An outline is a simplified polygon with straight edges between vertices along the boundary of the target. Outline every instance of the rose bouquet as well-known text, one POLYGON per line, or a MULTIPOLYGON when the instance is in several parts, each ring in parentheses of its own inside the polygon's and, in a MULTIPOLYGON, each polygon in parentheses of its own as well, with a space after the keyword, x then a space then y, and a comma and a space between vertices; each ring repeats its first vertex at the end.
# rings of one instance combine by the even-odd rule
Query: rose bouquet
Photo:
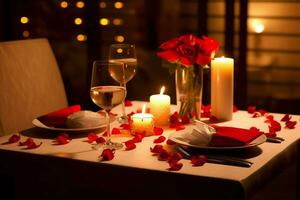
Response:
POLYGON ((215 40, 207 36, 203 36, 200 38, 191 34, 187 34, 167 41, 161 44, 157 53, 159 57, 169 62, 168 67, 171 71, 176 71, 176 83, 177 101, 180 106, 179 112, 180 116, 186 115, 190 118, 194 118, 200 119, 201 111, 202 89, 203 81, 203 77, 202 71, 203 67, 210 63, 219 47, 219 43, 215 40))

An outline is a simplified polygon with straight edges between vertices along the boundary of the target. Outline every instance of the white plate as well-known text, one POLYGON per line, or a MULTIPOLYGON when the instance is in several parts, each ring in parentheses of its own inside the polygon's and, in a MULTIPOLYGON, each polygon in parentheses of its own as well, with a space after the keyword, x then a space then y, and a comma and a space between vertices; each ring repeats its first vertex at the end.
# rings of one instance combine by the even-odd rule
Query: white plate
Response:
POLYGON ((69 132, 86 132, 100 129, 105 127, 107 125, 105 124, 101 124, 101 125, 96 127, 80 128, 59 128, 51 127, 47 126, 37 119, 34 119, 32 122, 33 125, 37 127, 50 130, 54 131, 69 132))
POLYGON ((265 142, 267 138, 264 134, 261 135, 255 139, 250 143, 246 145, 241 146, 225 147, 220 147, 204 146, 192 144, 190 144, 187 142, 182 138, 180 138, 181 133, 180 135, 179 131, 175 131, 177 132, 173 132, 169 135, 169 139, 179 144, 188 146, 197 148, 206 149, 218 149, 222 150, 222 149, 226 150, 226 149, 230 150, 237 149, 243 149, 253 147, 261 144, 265 142))
MULTIPOLYGON (((68 132, 74 132, 72 133, 79 132, 86 132, 98 130, 106 127, 106 123, 104 123, 100 125, 95 127, 81 128, 61 128, 51 127, 44 124, 39 120, 38 119, 34 119, 32 122, 33 125, 37 127, 53 131, 68 132)), ((110 116, 110 122, 113 122, 115 119, 115 117, 111 115, 110 116)))

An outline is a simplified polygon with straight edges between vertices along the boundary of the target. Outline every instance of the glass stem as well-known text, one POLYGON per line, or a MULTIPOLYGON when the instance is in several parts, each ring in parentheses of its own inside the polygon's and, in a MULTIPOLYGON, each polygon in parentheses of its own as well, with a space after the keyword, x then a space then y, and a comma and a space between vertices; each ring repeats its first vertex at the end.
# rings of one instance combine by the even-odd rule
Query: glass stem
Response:
POLYGON ((110 144, 111 142, 110 135, 111 137, 110 126, 110 118, 109 114, 110 110, 106 110, 106 116, 107 130, 107 137, 106 144, 110 144))
MULTIPOLYGON (((122 102, 122 106, 121 104, 122 108, 122 117, 126 117, 127 115, 126 116, 125 105, 125 98, 122 102)), ((126 82, 124 80, 124 82, 120 84, 120 86, 125 88, 127 94, 126 82)))

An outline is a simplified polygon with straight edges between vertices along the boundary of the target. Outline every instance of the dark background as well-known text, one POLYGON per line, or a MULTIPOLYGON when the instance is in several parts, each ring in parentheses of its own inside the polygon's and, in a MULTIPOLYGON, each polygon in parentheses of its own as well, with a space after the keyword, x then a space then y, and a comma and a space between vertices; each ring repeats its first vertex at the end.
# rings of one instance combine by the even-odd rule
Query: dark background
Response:
MULTIPOLYGON (((277 69, 276 63, 272 63, 272 71, 261 68, 248 62, 254 59, 249 55, 255 51, 268 53, 266 49, 251 46, 251 39, 253 35, 247 25, 252 16, 253 5, 257 6, 258 1, 206 0, 94 0, 79 1, 71 0, 66 1, 56 0, 0 0, 0 40, 4 41, 43 37, 49 40, 59 65, 67 93, 69 104, 80 104, 84 107, 90 109, 95 108, 89 97, 89 85, 92 63, 96 59, 107 59, 108 48, 110 44, 119 42, 135 44, 137 49, 138 65, 138 73, 128 84, 128 90, 127 99, 148 101, 151 94, 158 93, 162 85, 166 86, 166 93, 170 95, 174 104, 176 99, 175 90, 174 74, 169 74, 168 70, 162 67, 162 61, 156 55, 156 51, 161 43, 171 38, 190 33, 200 36, 204 34, 215 38, 222 44, 218 56, 224 55, 235 59, 235 103, 240 109, 244 109, 251 104, 272 112, 286 112, 300 114, 300 105, 298 92, 299 82, 290 84, 288 77, 281 81, 266 81, 266 77, 270 77, 270 73, 277 69), (108 25, 102 25, 98 22, 103 18, 108 19, 108 25), (283 93, 291 88, 294 88, 290 95, 275 95, 283 93), (25 16, 29 19, 29 23, 21 23, 20 19, 25 16), (75 18, 82 18, 82 24, 78 25, 74 23, 75 18), (214 11, 214 5, 221 5, 222 11, 214 11), (83 40, 77 37, 82 34, 83 40), (213 22, 219 20, 220 24, 213 22), (258 68, 259 70, 249 70, 258 68)), ((206 69, 203 99, 204 104, 209 104, 210 100, 209 85, 209 70, 206 69)), ((264 2, 286 3, 296 1, 259 1, 264 2)), ((299 68, 293 68, 295 72, 299 73, 299 68)), ((292 36, 300 38, 300 33, 292 36)), ((274 36, 273 32, 264 34, 269 35, 274 36)), ((267 14, 259 18, 268 18, 267 14)), ((291 53, 298 54, 299 50, 291 53)))

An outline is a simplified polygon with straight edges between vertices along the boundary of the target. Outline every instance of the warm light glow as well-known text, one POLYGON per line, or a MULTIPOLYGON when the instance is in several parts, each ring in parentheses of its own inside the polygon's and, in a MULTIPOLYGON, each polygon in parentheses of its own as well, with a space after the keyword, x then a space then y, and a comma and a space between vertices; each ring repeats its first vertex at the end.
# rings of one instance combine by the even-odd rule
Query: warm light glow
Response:
POLYGON ((146 104, 143 104, 142 111, 142 113, 145 113, 146 111, 146 104))
POLYGON ((61 8, 67 8, 68 6, 68 2, 64 1, 63 0, 60 4, 61 8))
POLYGON ((264 30, 264 25, 262 24, 257 24, 254 28, 255 32, 258 33, 262 33, 264 30))
POLYGON ((125 39, 124 36, 120 35, 118 35, 114 37, 115 41, 120 42, 120 43, 124 42, 125 39))
POLYGON ((105 18, 101 18, 99 21, 100 24, 104 26, 108 25, 110 23, 109 19, 105 18))
POLYGON ((99 5, 100 8, 106 8, 106 6, 107 6, 105 2, 100 2, 99 5))
POLYGON ((81 41, 86 41, 87 40, 87 36, 83 34, 78 34, 77 37, 76 37, 78 41, 83 42, 81 41))
POLYGON ((77 3, 76 1, 76 7, 79 8, 83 8, 85 5, 86 4, 82 1, 78 1, 77 3))
POLYGON ((80 18, 75 18, 74 22, 77 26, 78 25, 82 24, 82 19, 80 18))
POLYGON ((23 24, 25 24, 29 22, 29 18, 25 16, 24 16, 20 18, 20 22, 23 24))
POLYGON ((122 2, 116 2, 115 1, 114 6, 116 9, 120 9, 124 7, 122 6, 124 6, 122 2))
POLYGON ((123 24, 123 20, 119 18, 115 18, 117 19, 113 19, 113 24, 115 25, 119 25, 123 24))
POLYGON ((116 52, 120 54, 124 51, 123 50, 122 48, 119 48, 115 51, 118 51, 116 52))
POLYGON ((160 95, 162 95, 163 94, 165 90, 165 86, 162 86, 161 90, 160 91, 160 95))
POLYGON ((26 30, 25 31, 24 30, 22 34, 23 36, 24 37, 29 37, 30 36, 30 32, 26 30))

